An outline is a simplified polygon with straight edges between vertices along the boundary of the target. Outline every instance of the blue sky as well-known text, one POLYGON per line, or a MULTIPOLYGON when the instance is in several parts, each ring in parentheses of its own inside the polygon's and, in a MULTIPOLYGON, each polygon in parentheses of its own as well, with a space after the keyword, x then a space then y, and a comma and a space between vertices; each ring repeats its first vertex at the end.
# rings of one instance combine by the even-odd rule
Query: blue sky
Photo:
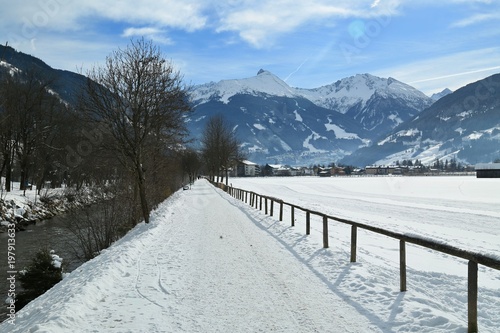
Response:
POLYGON ((133 0, 112 1, 106 0, 25 0, 17 2, 0 0, 0 44, 7 42, 17 50, 39 57, 52 67, 85 73, 92 67, 102 66, 106 57, 114 50, 125 47, 133 39, 143 37, 151 39, 161 47, 163 53, 184 76, 186 83, 197 84, 220 80, 254 76, 260 68, 267 69, 294 87, 313 88, 332 83, 342 78, 361 73, 368 73, 383 77, 392 77, 409 84, 428 94, 440 91, 447 87, 454 90, 466 84, 500 72, 500 1, 496 0, 336 0, 260 0, 133 0))

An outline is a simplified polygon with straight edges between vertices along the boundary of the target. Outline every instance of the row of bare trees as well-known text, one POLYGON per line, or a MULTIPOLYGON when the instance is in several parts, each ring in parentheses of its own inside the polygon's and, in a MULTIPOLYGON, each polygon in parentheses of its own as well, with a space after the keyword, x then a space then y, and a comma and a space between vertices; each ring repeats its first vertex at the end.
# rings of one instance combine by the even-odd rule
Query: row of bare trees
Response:
POLYGON ((16 72, 0 75, 0 174, 5 177, 5 190, 10 192, 13 176, 20 180, 21 189, 26 189, 29 182, 35 182, 39 188, 47 180, 55 182, 54 176, 56 166, 55 162, 61 154, 64 149, 62 145, 65 128, 70 121, 70 114, 66 105, 56 96, 50 92, 49 87, 52 81, 50 78, 41 78, 37 70, 30 70, 26 72, 16 72), (19 173, 14 176, 13 172, 19 173))
POLYGON ((150 210, 181 185, 186 152, 183 148, 187 140, 187 131, 182 117, 191 110, 187 88, 182 81, 182 77, 172 64, 164 59, 158 47, 151 42, 140 39, 129 44, 126 48, 115 51, 107 58, 104 66, 91 69, 87 76, 87 83, 82 89, 78 103, 71 106, 50 89, 57 77, 48 78, 36 70, 1 72, 0 77, 0 175, 4 181, 3 188, 10 192, 12 180, 19 181, 22 190, 34 182, 39 190, 49 179, 53 186, 65 185, 78 189, 85 185, 107 186, 120 195, 132 221, 141 217, 148 223, 150 210))
POLYGON ((211 180, 215 180, 217 176, 217 182, 224 182, 224 175, 226 180, 226 186, 228 182, 228 175, 229 169, 235 165, 238 160, 242 160, 244 157, 241 150, 241 146, 234 131, 222 115, 218 114, 209 119, 203 131, 201 140, 202 146, 202 155, 206 170, 211 180))
POLYGON ((58 78, 48 78, 35 71, 3 73, 0 78, 0 174, 5 180, 5 190, 10 191, 13 178, 19 181, 23 190, 30 183, 36 184, 39 190, 49 180, 54 187, 63 183, 78 190, 85 184, 102 186, 117 185, 112 187, 126 204, 132 222, 141 217, 148 223, 150 210, 184 182, 183 175, 189 175, 189 181, 193 181, 203 164, 207 174, 221 181, 227 180, 229 170, 236 161, 243 158, 236 134, 222 116, 218 115, 209 119, 202 135, 202 152, 197 152, 191 149, 185 149, 188 135, 183 120, 184 115, 191 110, 188 87, 184 86, 181 74, 175 70, 172 64, 164 59, 158 47, 151 42, 140 39, 112 53, 102 67, 93 68, 87 75, 87 82, 76 105, 68 105, 51 90, 51 84, 58 78))

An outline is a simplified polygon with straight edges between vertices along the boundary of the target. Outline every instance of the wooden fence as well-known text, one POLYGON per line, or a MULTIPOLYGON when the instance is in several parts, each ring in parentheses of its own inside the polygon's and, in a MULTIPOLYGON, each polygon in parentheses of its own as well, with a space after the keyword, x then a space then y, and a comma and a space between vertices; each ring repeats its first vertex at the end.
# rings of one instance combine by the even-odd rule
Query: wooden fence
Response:
POLYGON ((311 215, 316 215, 322 217, 323 248, 329 248, 328 221, 331 220, 350 225, 351 227, 351 241, 350 262, 356 262, 357 238, 357 229, 362 229, 387 236, 399 240, 400 256, 400 291, 403 292, 407 290, 406 277, 406 243, 414 244, 453 256, 468 260, 468 333, 478 332, 477 315, 478 277, 478 265, 483 265, 500 271, 500 260, 481 254, 471 252, 445 244, 435 242, 431 240, 403 234, 329 215, 293 204, 285 202, 280 199, 237 188, 220 183, 211 182, 213 185, 225 191, 232 196, 251 205, 253 207, 262 211, 263 209, 266 215, 274 216, 274 204, 276 203, 279 207, 279 221, 283 221, 283 209, 285 205, 291 207, 291 226, 295 226, 295 210, 300 210, 306 213, 306 235, 310 235, 311 223, 311 215))

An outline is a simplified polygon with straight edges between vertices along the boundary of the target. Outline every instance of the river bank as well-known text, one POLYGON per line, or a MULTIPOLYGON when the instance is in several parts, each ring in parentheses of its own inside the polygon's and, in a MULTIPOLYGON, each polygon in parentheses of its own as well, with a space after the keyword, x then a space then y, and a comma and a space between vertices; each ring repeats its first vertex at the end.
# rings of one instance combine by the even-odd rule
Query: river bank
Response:
MULTIPOLYGON (((74 209, 82 208, 106 199, 106 192, 99 189, 95 189, 83 188, 78 191, 71 188, 59 188, 55 189, 43 189, 39 196, 36 189, 23 191, 24 190, 14 190, 10 192, 0 192, 0 232, 6 232, 9 225, 14 224, 16 231, 24 231, 28 226, 44 220, 48 220, 56 216, 74 209)), ((18 184, 15 184, 14 188, 19 188, 18 184)))

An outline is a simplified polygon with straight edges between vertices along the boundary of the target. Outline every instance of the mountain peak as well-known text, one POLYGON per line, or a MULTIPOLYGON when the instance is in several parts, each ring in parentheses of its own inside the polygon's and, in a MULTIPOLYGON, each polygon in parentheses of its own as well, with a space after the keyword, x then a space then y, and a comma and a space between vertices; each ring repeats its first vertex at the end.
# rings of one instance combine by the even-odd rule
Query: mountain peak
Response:
POLYGON ((432 100, 436 101, 443 97, 452 93, 452 91, 450 89, 446 88, 445 89, 438 93, 436 93, 432 94, 431 99, 434 99, 432 100))
POLYGON ((256 76, 240 79, 223 80, 216 83, 211 83, 198 86, 193 93, 193 99, 197 105, 211 99, 219 100, 224 103, 228 103, 230 98, 238 94, 244 94, 257 96, 262 95, 270 95, 286 97, 298 96, 295 90, 277 76, 266 70, 260 69, 256 76))

